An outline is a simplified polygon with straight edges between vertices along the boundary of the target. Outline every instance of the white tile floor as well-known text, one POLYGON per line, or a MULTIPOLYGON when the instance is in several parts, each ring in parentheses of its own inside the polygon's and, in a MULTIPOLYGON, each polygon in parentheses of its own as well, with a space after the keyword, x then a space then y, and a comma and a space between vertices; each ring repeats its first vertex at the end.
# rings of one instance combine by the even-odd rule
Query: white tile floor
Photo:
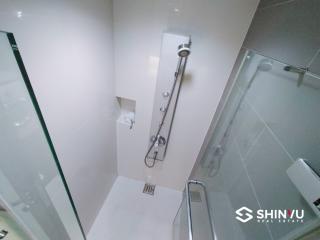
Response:
POLYGON ((96 220, 88 236, 88 240, 172 240, 172 224, 181 202, 183 193, 169 189, 157 186, 154 197, 142 193, 144 182, 129 179, 122 177, 118 177, 109 195, 96 220))

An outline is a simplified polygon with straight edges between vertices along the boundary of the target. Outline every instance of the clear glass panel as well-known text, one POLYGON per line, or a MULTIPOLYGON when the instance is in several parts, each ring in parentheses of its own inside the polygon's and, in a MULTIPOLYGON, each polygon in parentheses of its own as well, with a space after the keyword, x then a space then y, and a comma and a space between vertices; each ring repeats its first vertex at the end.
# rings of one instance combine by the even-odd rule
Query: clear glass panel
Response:
POLYGON ((16 48, 11 46, 14 42, 12 34, 0 33, 0 201, 1 205, 14 215, 17 221, 36 239, 42 240, 73 239, 79 240, 84 239, 77 218, 66 190, 62 176, 60 174, 57 163, 50 145, 50 140, 46 134, 47 132, 40 120, 42 118, 36 110, 37 108, 36 100, 30 96, 31 90, 27 79, 22 77, 23 69, 19 58, 19 54, 16 48))
POLYGON ((173 240, 183 240, 188 239, 188 226, 187 209, 187 205, 185 197, 175 218, 173 225, 173 240))
POLYGON ((32 239, 14 219, 6 210, 0 207, 0 239, 20 240, 30 240, 32 239))
POLYGON ((313 169, 320 172, 320 126, 320 78, 310 73, 301 74, 291 71, 286 71, 287 65, 249 51, 245 53, 244 59, 214 132, 203 158, 193 178, 199 179, 206 182, 209 193, 209 201, 213 211, 213 220, 218 238, 226 240, 269 239, 295 239, 319 225, 318 218, 288 177, 286 170, 299 158, 307 159, 313 169), (304 216, 303 223, 299 222, 292 223, 275 221, 260 223, 254 220, 243 223, 237 220, 235 211, 246 206, 255 212, 260 209, 269 210, 287 210, 293 209, 304 210, 304 216))
MULTIPOLYGON (((208 206, 205 194, 204 189, 201 185, 194 184, 190 184, 189 192, 190 198, 190 211, 192 218, 192 231, 193 239, 198 240, 213 240, 213 232, 211 224, 210 217, 208 209, 208 206)), ((185 240, 189 238, 188 215, 188 210, 187 205, 186 198, 184 198, 174 222, 173 227, 174 230, 173 235, 173 240, 185 240)))

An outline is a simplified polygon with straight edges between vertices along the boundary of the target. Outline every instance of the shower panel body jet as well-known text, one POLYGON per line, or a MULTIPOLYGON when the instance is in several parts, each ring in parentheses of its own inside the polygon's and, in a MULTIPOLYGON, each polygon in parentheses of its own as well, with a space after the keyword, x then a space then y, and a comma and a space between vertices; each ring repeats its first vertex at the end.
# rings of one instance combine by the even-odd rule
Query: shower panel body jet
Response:
POLYGON ((155 124, 151 131, 150 141, 148 149, 144 159, 145 164, 149 169, 155 166, 156 161, 163 161, 165 157, 170 135, 175 112, 177 105, 178 100, 185 71, 188 59, 190 53, 191 41, 189 37, 187 42, 178 46, 178 62, 177 67, 175 71, 172 76, 173 82, 170 81, 171 87, 167 89, 160 94, 164 101, 162 102, 160 108, 155 102, 156 111, 161 114, 157 119, 153 119, 158 124, 155 124))

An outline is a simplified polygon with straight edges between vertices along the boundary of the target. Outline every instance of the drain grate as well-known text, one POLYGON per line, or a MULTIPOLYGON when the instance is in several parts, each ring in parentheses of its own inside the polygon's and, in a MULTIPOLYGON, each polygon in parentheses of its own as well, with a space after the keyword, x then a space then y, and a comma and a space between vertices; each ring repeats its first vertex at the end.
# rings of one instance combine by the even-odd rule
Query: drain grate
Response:
POLYGON ((143 193, 151 195, 154 195, 154 193, 156 185, 154 185, 146 183, 143 190, 143 193))

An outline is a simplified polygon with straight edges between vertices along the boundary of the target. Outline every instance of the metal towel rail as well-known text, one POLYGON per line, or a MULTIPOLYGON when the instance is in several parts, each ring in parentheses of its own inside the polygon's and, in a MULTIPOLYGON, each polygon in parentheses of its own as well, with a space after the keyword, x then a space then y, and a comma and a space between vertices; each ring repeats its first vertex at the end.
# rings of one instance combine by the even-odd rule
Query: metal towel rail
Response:
POLYGON ((210 224, 209 224, 211 229, 212 239, 215 240, 216 240, 216 236, 214 231, 212 219, 210 209, 208 203, 208 199, 206 187, 205 183, 202 182, 197 180, 188 180, 187 184, 186 185, 186 194, 187 210, 188 218, 189 240, 194 240, 193 235, 192 213, 191 208, 190 186, 190 184, 200 185, 203 189, 205 197, 206 205, 206 206, 208 213, 210 224))

